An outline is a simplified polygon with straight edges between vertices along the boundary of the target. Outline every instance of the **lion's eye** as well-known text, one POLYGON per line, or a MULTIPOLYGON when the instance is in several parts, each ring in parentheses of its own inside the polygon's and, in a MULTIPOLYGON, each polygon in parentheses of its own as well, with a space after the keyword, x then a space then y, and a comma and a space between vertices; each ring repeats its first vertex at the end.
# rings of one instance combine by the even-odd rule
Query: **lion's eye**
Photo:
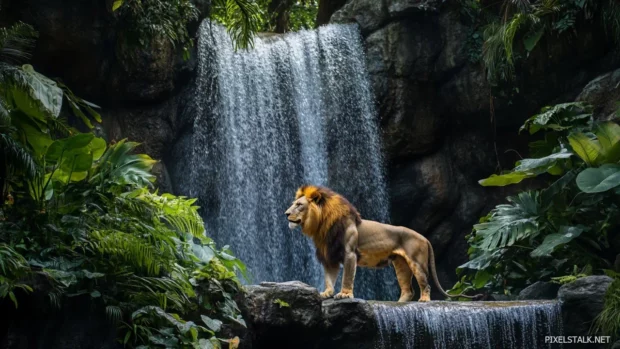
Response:
POLYGON ((297 207, 301 206, 301 203, 297 203, 296 206, 299 206, 297 207))

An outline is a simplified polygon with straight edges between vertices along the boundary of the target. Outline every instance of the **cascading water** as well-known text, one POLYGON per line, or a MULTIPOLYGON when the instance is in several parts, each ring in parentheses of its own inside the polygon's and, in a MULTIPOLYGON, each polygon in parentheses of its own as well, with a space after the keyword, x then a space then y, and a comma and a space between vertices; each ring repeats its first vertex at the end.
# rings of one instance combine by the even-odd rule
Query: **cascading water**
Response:
POLYGON ((539 349, 562 348, 561 344, 545 344, 545 337, 562 335, 561 305, 555 301, 534 301, 530 302, 452 302, 408 303, 401 305, 382 302, 372 303, 380 336, 374 348, 378 349, 442 349, 446 348, 455 349, 539 349))
MULTIPOLYGON (((375 110, 358 29, 355 25, 330 25, 314 30, 256 39, 252 51, 235 52, 229 37, 223 28, 205 21, 200 29, 198 74, 193 107, 193 133, 173 174, 174 185, 184 194, 198 197, 207 231, 220 245, 230 245, 234 253, 249 266, 253 282, 299 280, 321 288, 323 282, 322 270, 315 257, 313 243, 298 230, 290 232, 284 212, 293 200, 296 188, 305 183, 326 185, 343 194, 359 209, 364 218, 387 222, 389 209, 382 166, 382 158, 375 110)), ((359 270, 356 279, 356 295, 371 299, 393 299, 399 297, 393 270, 359 270)))

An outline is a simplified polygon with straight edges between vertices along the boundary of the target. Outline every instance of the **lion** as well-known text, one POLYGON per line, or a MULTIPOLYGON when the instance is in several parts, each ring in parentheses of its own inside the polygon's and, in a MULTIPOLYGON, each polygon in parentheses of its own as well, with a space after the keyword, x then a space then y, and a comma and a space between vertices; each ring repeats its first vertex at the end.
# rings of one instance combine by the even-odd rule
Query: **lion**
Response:
POLYGON ((477 298, 481 295, 469 296, 461 294, 449 295, 442 288, 437 278, 433 248, 428 240, 420 234, 406 227, 390 225, 363 219, 355 207, 344 197, 328 188, 314 185, 304 185, 297 190, 294 202, 285 212, 291 229, 301 226, 302 232, 313 240, 316 248, 316 256, 324 268, 325 278, 325 290, 319 294, 324 298, 333 297, 335 283, 342 263, 343 267, 342 286, 340 292, 334 296, 335 299, 354 298, 353 286, 357 266, 372 268, 383 268, 391 263, 395 269, 397 280, 401 290, 399 302, 411 301, 415 295, 411 285, 412 276, 416 277, 420 290, 420 302, 430 301, 430 286, 428 280, 430 261, 430 271, 435 284, 443 295, 450 298, 455 297, 477 298))

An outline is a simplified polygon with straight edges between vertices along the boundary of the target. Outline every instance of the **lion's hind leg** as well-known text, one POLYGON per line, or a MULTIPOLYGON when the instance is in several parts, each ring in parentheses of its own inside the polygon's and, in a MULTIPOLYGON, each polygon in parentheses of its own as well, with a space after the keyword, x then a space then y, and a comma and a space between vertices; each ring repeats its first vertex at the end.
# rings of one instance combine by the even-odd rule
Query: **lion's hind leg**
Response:
POLYGON ((413 274, 407 262, 404 258, 400 256, 396 256, 392 262, 401 291, 400 297, 398 302, 407 302, 412 300, 414 296, 414 292, 411 285, 411 281, 413 274))
POLYGON ((419 301, 422 302, 430 301, 430 286, 428 283, 428 277, 427 279, 428 271, 424 267, 410 258, 404 250, 400 249, 394 251, 394 254, 399 256, 406 262, 417 281, 420 288, 420 296, 419 301))

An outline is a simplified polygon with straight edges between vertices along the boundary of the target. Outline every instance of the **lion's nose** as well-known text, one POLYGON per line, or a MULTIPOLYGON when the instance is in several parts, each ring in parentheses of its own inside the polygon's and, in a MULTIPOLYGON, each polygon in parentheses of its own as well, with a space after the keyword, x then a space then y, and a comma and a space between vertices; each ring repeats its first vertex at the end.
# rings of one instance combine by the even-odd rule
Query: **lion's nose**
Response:
POLYGON ((290 215, 290 212, 286 211, 285 214, 287 217, 290 215))

